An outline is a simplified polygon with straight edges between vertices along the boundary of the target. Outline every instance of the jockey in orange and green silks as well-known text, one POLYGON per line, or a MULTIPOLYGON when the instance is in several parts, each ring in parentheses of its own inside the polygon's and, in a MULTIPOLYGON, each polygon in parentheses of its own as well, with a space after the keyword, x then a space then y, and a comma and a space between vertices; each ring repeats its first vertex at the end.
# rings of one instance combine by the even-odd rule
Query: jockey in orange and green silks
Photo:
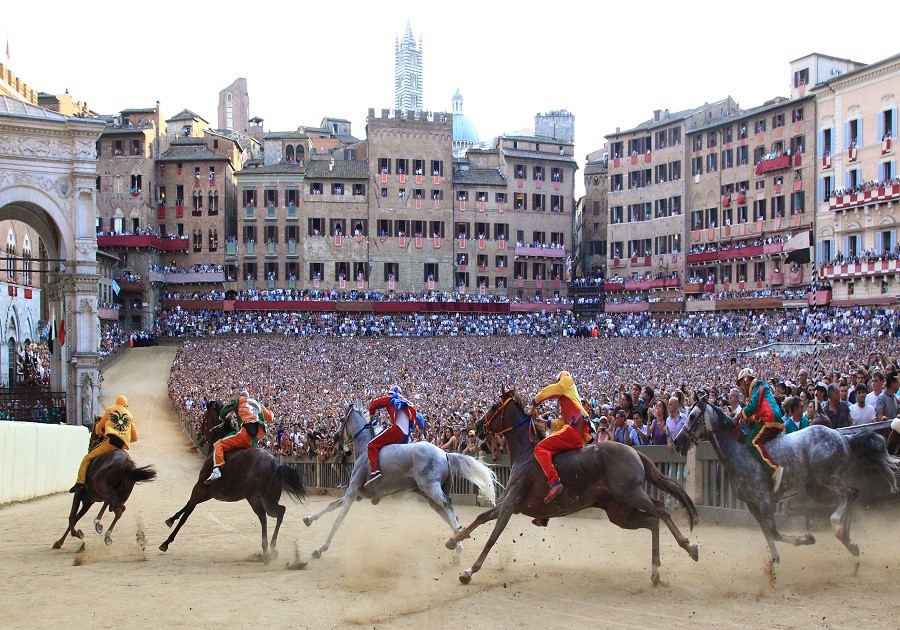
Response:
POLYGON ((225 405, 220 412, 219 416, 223 421, 230 412, 235 412, 242 423, 241 429, 217 441, 214 445, 214 467, 206 483, 210 483, 221 476, 220 468, 225 464, 224 455, 226 451, 238 449, 256 448, 260 434, 260 428, 265 433, 266 425, 274 420, 274 414, 258 401, 250 397, 248 392, 245 390, 240 393, 239 397, 225 405))
POLYGON ((764 380, 758 379, 752 370, 745 368, 739 373, 737 384, 747 398, 747 404, 738 411, 735 420, 745 419, 750 432, 746 445, 769 473, 773 481, 773 491, 778 492, 783 470, 772 458, 764 444, 768 441, 782 434, 784 426, 782 413, 769 385, 764 380))
POLYGON ((549 490, 544 500, 547 504, 562 491, 562 484, 552 461, 553 455, 562 451, 582 448, 591 438, 590 429, 586 420, 589 416, 581 403, 581 399, 571 375, 566 371, 561 371, 555 382, 543 388, 533 399, 532 408, 536 407, 546 400, 555 399, 559 402, 562 418, 563 426, 535 446, 534 451, 535 457, 548 479, 549 490))

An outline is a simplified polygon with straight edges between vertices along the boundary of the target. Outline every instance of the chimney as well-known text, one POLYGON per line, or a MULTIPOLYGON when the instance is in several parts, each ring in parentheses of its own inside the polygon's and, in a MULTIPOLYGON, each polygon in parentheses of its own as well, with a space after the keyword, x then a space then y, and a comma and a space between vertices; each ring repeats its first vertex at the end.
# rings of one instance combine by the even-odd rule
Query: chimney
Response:
POLYGON ((654 110, 654 122, 659 122, 660 120, 660 118, 661 110, 657 109, 658 110, 654 110))

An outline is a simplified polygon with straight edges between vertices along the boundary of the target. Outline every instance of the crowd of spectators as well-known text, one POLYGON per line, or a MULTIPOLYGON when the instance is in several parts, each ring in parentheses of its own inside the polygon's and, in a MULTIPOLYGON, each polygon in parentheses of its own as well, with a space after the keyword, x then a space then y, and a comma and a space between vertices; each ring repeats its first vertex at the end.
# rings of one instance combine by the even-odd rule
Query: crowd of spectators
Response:
MULTIPOLYGON (((433 339, 415 334, 403 339, 387 334, 341 339, 334 335, 252 336, 186 340, 173 363, 168 387, 171 400, 199 430, 206 399, 230 400, 244 387, 271 407, 276 417, 262 443, 277 454, 334 461, 347 458, 336 437, 346 401, 366 403, 397 383, 427 419, 426 430, 413 435, 413 440, 427 440, 446 450, 483 450, 477 435, 471 435, 477 421, 495 400, 502 387, 515 386, 527 401, 562 369, 570 370, 590 411, 599 439, 617 439, 629 444, 668 443, 673 435, 660 418, 680 419, 695 388, 708 385, 719 404, 733 406, 741 401, 733 385, 739 368, 749 367, 772 385, 780 402, 795 397, 812 419, 830 418, 833 424, 845 423, 861 382, 869 394, 894 385, 895 361, 887 358, 900 356, 900 314, 889 309, 857 309, 786 312, 692 314, 675 317, 650 317, 648 313, 605 316, 589 322, 553 322, 523 334, 463 332, 451 339, 433 339), (767 350, 742 355, 739 351, 777 341, 819 343, 813 353, 767 350), (580 334, 589 327, 594 336, 580 334)), ((381 320, 380 327, 416 326, 416 320, 403 317, 381 320)))
POLYGON ((900 184, 900 178, 892 178, 879 181, 870 180, 862 183, 856 186, 845 188, 835 189, 830 192, 830 198, 833 199, 847 195, 862 193, 893 186, 900 184))
POLYGON ((129 337, 122 329, 117 321, 101 319, 100 322, 100 344, 98 352, 101 359, 111 354, 128 342, 129 337))
POLYGON ((217 264, 198 264, 194 265, 189 268, 180 267, 174 264, 168 265, 161 265, 151 264, 148 270, 166 274, 173 274, 177 273, 182 274, 209 273, 224 273, 224 266, 217 264))

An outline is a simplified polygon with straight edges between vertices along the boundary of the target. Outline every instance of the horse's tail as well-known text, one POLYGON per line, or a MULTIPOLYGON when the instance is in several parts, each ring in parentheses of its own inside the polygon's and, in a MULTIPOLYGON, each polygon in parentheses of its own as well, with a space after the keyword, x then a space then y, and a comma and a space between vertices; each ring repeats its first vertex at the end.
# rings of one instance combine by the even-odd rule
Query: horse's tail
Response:
POLYGON ((673 479, 661 473, 651 459, 639 451, 635 451, 640 457, 644 466, 646 481, 655 487, 673 496, 685 509, 687 513, 691 530, 699 521, 699 513, 693 501, 684 489, 673 479))
POLYGON ((137 467, 133 465, 126 467, 125 474, 126 478, 135 483, 151 481, 157 478, 157 472, 152 465, 137 467))
POLYGON ((851 455, 851 464, 855 470, 864 475, 870 474, 874 471, 885 479, 889 486, 892 493, 897 492, 898 488, 897 478, 900 473, 900 458, 888 454, 886 440, 880 435, 871 430, 866 430, 850 436, 844 436, 850 449, 851 455))
POLYGON ((273 483, 280 482, 283 490, 287 492, 294 500, 300 502, 306 499, 308 495, 307 490, 303 482, 303 478, 298 469, 288 464, 283 463, 277 466, 274 472, 273 483))
POLYGON ((493 470, 486 465, 471 456, 453 453, 448 453, 448 460, 452 474, 459 474, 469 481, 473 483, 480 489, 482 496, 492 505, 496 505, 496 487, 497 479, 493 470))

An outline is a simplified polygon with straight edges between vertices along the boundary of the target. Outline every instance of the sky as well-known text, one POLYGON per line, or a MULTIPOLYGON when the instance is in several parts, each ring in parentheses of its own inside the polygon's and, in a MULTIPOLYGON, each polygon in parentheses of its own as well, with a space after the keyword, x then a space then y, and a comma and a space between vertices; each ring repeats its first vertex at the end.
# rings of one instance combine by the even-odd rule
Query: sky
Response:
MULTIPOLYGON (((416 39, 423 38, 424 109, 451 112, 451 98, 458 88, 464 98, 464 113, 473 122, 482 140, 534 127, 534 114, 566 109, 575 115, 575 156, 581 170, 587 154, 603 147, 605 135, 651 118, 655 109, 682 110, 731 96, 745 109, 789 93, 789 62, 813 51, 870 64, 900 52, 900 45, 882 29, 858 27, 851 33, 844 32, 834 13, 808 3, 761 0, 752 3, 662 2, 580 3, 475 1, 395 3, 349 0, 339 3, 156 0, 148 4, 99 1, 76 4, 46 0, 38 3, 8 2, 0 14, 0 35, 8 38, 10 69, 36 90, 57 94, 66 91, 98 113, 113 114, 125 108, 152 107, 158 99, 167 118, 187 107, 217 126, 218 93, 238 77, 247 78, 251 116, 263 117, 266 131, 284 131, 319 124, 324 116, 349 119, 355 136, 364 139, 367 111, 393 107, 394 45, 409 22, 416 39)), ((884 2, 858 0, 851 6, 860 23, 883 12, 884 2)), ((576 177, 576 196, 584 193, 580 173, 576 177)))

